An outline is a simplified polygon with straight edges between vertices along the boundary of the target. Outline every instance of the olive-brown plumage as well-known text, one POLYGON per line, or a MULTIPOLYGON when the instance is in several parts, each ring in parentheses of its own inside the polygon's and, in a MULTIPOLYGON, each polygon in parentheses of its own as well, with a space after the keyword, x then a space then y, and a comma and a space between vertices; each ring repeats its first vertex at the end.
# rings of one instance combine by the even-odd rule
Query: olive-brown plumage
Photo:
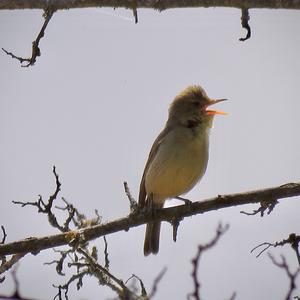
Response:
MULTIPOLYGON (((194 187, 197 182, 201 179, 205 172, 208 160, 209 136, 209 131, 212 126, 213 118, 215 114, 223 114, 225 113, 209 110, 207 110, 208 106, 226 99, 213 100, 208 97, 203 89, 199 86, 190 86, 177 95, 171 104, 169 110, 169 115, 165 127, 154 142, 149 154, 140 185, 139 200, 140 207, 151 209, 161 209, 167 199, 176 197, 186 193, 194 187)), ((161 222, 151 222, 147 224, 144 246, 144 255, 155 254, 159 252, 159 241, 161 222)))

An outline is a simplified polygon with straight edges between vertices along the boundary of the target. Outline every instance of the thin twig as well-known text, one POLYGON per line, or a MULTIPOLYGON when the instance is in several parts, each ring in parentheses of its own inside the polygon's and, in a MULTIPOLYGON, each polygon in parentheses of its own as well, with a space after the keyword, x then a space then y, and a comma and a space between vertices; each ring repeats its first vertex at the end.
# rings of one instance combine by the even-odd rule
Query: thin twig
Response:
POLYGON ((238 39, 241 41, 245 41, 251 37, 251 29, 249 23, 250 17, 248 8, 242 8, 242 12, 241 21, 242 27, 246 29, 247 31, 246 37, 238 39))
POLYGON ((54 299, 59 298, 57 299, 62 300, 62 290, 66 291, 64 293, 64 295, 66 300, 68 300, 68 293, 69 287, 73 281, 78 280, 77 287, 78 290, 82 285, 82 280, 84 276, 90 274, 86 271, 83 271, 76 274, 72 275, 70 279, 68 280, 66 284, 57 286, 55 285, 52 286, 58 288, 58 292, 54 299))
POLYGON ((109 269, 109 265, 110 263, 108 253, 108 244, 105 236, 103 236, 104 241, 105 245, 104 251, 105 261, 105 268, 108 269, 109 269))
POLYGON ((300 236, 295 234, 296 233, 291 233, 287 239, 283 239, 282 241, 278 242, 271 243, 269 242, 265 242, 258 245, 251 250, 251 254, 252 253, 259 248, 263 247, 261 251, 256 255, 257 258, 263 253, 271 247, 274 247, 283 246, 287 244, 289 244, 292 248, 295 251, 299 266, 300 266, 300 259, 299 250, 300 236))
POLYGON ((132 276, 125 281, 125 285, 126 284, 132 279, 133 279, 133 278, 138 280, 140 284, 141 290, 141 297, 144 297, 141 299, 146 299, 144 300, 148 299, 147 294, 144 283, 143 282, 137 275, 133 274, 132 275, 132 276))
POLYGON ((273 199, 271 196, 269 199, 264 199, 264 200, 260 202, 260 207, 257 209, 252 211, 251 213, 243 211, 240 211, 240 213, 250 216, 257 215, 259 212, 262 218, 263 217, 266 210, 268 215, 272 212, 275 207, 279 202, 278 203, 277 199, 273 199))
POLYGON ((182 219, 183 218, 179 219, 175 217, 174 217, 171 222, 173 231, 172 237, 173 235, 173 241, 176 242, 177 240, 177 236, 178 230, 180 223, 180 221, 184 220, 182 219))
POLYGON ((69 250, 60 250, 52 249, 56 252, 59 253, 61 257, 57 260, 52 260, 54 261, 44 263, 44 265, 49 265, 56 264, 56 271, 59 275, 64 276, 65 276, 65 273, 63 273, 63 269, 64 263, 69 253, 74 253, 74 251, 73 249, 69 250))
POLYGON ((122 184, 124 185, 125 194, 126 194, 128 199, 130 203, 130 212, 133 213, 137 212, 138 208, 138 205, 136 201, 133 196, 132 196, 127 182, 126 181, 122 184))
POLYGON ((55 11, 52 7, 47 7, 44 11, 43 17, 45 19, 41 29, 37 37, 32 43, 32 53, 30 58, 25 58, 17 56, 11 52, 8 51, 3 48, 2 49, 6 54, 19 61, 21 65, 21 67, 26 67, 33 66, 35 63, 38 56, 41 56, 41 52, 39 46, 40 40, 44 37, 45 31, 48 25, 48 24, 52 17, 55 11), (27 64, 23 64, 23 62, 27 62, 27 64))
POLYGON ((2 224, 1 227, 3 233, 3 237, 1 242, 0 243, 0 244, 4 244, 7 236, 5 229, 5 228, 2 224))
POLYGON ((293 273, 291 272, 284 256, 282 254, 281 257, 281 262, 277 261, 269 252, 268 254, 273 263, 274 264, 285 271, 289 279, 290 283, 289 289, 285 298, 285 300, 290 300, 293 292, 296 288, 296 279, 298 275, 300 272, 300 268, 299 268, 293 273))
MULTIPOLYGON (((41 213, 47 214, 49 223, 54 227, 58 229, 62 232, 65 232, 70 231, 69 225, 70 221, 68 218, 64 225, 60 225, 57 220, 53 212, 52 213, 53 202, 56 200, 59 193, 61 189, 61 184, 59 180, 59 177, 56 171, 56 167, 54 165, 53 167, 53 173, 55 177, 55 179, 56 187, 54 192, 49 198, 47 202, 48 203, 44 202, 42 197, 40 194, 37 201, 33 202, 11 201, 15 204, 19 204, 23 207, 28 206, 34 206, 38 208, 38 212, 41 213)), ((73 211, 69 211, 70 215, 74 215, 73 211)))
POLYGON ((21 253, 19 254, 14 254, 10 259, 6 261, 6 260, 1 264, 0 269, 0 274, 2 274, 9 270, 10 269, 26 255, 28 253, 21 253))
POLYGON ((153 283, 151 291, 149 297, 149 299, 152 299, 156 293, 157 291, 158 285, 161 280, 165 274, 167 270, 167 269, 165 266, 162 270, 154 280, 153 283))
POLYGON ((15 288, 14 295, 13 293, 13 298, 17 299, 21 299, 19 289, 20 291, 20 285, 19 281, 17 277, 17 273, 18 265, 17 263, 14 268, 11 272, 12 278, 14 282, 15 288))
POLYGON ((198 245, 198 250, 196 255, 192 260, 193 269, 191 274, 193 279, 194 287, 194 291, 188 295, 188 299, 192 299, 193 298, 196 300, 200 300, 200 283, 198 278, 198 274, 200 259, 203 253, 216 245, 216 244, 222 235, 228 230, 229 226, 228 224, 223 227, 220 223, 217 229, 215 237, 208 243, 203 245, 198 245))
POLYGON ((122 299, 130 299, 132 298, 126 298, 126 294, 129 297, 132 293, 126 286, 122 280, 117 278, 116 276, 111 273, 105 268, 103 267, 92 257, 84 250, 78 247, 77 252, 81 254, 85 257, 87 262, 92 269, 99 271, 93 274, 99 275, 98 279, 104 284, 108 286, 113 290, 119 294, 121 300, 122 299))
POLYGON ((233 293, 229 299, 230 300, 234 300, 236 297, 236 292, 233 292, 233 293))
POLYGON ((131 0, 131 7, 132 9, 135 22, 136 25, 138 22, 137 6, 138 6, 137 0, 131 0))

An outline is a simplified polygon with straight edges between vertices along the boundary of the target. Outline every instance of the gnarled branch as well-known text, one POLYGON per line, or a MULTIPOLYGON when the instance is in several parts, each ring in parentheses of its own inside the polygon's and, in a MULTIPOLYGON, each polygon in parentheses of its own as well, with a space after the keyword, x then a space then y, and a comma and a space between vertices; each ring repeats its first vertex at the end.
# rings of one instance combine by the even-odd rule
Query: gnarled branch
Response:
POLYGON ((106 235, 123 230, 127 231, 131 228, 153 221, 158 220, 172 222, 175 218, 179 219, 190 216, 205 213, 211 211, 234 206, 247 204, 260 203, 271 199, 276 200, 300 195, 300 183, 289 183, 276 187, 251 191, 243 193, 239 193, 226 195, 219 195, 214 198, 202 201, 194 202, 190 204, 161 209, 154 214, 149 211, 144 212, 140 211, 133 213, 126 217, 114 221, 85 228, 78 230, 70 231, 54 235, 37 238, 33 237, 19 241, 0 245, 0 256, 28 252, 36 253, 43 250, 68 244, 77 240, 79 244, 106 235))
MULTIPOLYGON (((117 8, 121 7, 131 9, 133 8, 133 2, 135 9, 140 8, 149 8, 156 9, 160 11, 173 8, 194 7, 233 7, 241 9, 245 6, 245 0, 216 0, 212 1, 202 0, 158 0, 104 0, 51 0, 51 5, 58 10, 63 9, 99 7, 110 7, 117 8)), ((300 0, 287 0, 283 1, 273 0, 247 0, 247 8, 263 8, 300 9, 300 0)), ((24 1, 16 0, 0 0, 0 9, 45 9, 49 4, 49 0, 22 0, 24 1)))
MULTIPOLYGON (((33 66, 35 63, 38 56, 41 56, 41 52, 39 46, 40 40, 44 37, 45 31, 48 25, 48 24, 52 17, 55 10, 51 7, 47 6, 44 10, 44 14, 43 15, 44 19, 45 19, 42 27, 37 37, 32 43, 32 53, 30 58, 26 58, 18 56, 17 56, 11 52, 10 52, 3 48, 2 49, 6 54, 19 61, 22 67, 26 67, 33 66), (26 64, 22 63, 26 62, 26 64)), ((1 6, 1 0, 0 1, 0 8, 1 6)))

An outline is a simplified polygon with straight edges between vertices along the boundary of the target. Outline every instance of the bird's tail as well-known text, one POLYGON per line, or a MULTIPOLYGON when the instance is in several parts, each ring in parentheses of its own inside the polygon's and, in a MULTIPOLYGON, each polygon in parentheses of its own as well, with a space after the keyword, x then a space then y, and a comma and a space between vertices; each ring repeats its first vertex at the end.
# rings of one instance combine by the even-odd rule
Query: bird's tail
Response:
MULTIPOLYGON (((147 256, 151 253, 156 254, 158 253, 159 249, 160 230, 161 226, 161 222, 159 221, 154 221, 156 222, 151 222, 147 224, 146 229, 146 231, 144 243, 144 255, 147 256)), ((164 204, 165 203, 154 203, 151 201, 152 203, 147 207, 152 207, 153 210, 162 208, 164 204)), ((151 199, 148 199, 149 203, 150 202, 149 200, 151 199)))

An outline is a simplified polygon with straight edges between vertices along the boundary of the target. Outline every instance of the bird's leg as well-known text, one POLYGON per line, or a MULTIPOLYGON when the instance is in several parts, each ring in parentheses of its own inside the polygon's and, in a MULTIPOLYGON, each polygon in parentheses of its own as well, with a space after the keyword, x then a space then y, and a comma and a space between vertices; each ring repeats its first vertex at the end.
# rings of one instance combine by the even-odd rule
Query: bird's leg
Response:
POLYGON ((192 201, 188 199, 178 196, 174 198, 182 201, 186 204, 184 205, 191 205, 192 203, 192 201))

